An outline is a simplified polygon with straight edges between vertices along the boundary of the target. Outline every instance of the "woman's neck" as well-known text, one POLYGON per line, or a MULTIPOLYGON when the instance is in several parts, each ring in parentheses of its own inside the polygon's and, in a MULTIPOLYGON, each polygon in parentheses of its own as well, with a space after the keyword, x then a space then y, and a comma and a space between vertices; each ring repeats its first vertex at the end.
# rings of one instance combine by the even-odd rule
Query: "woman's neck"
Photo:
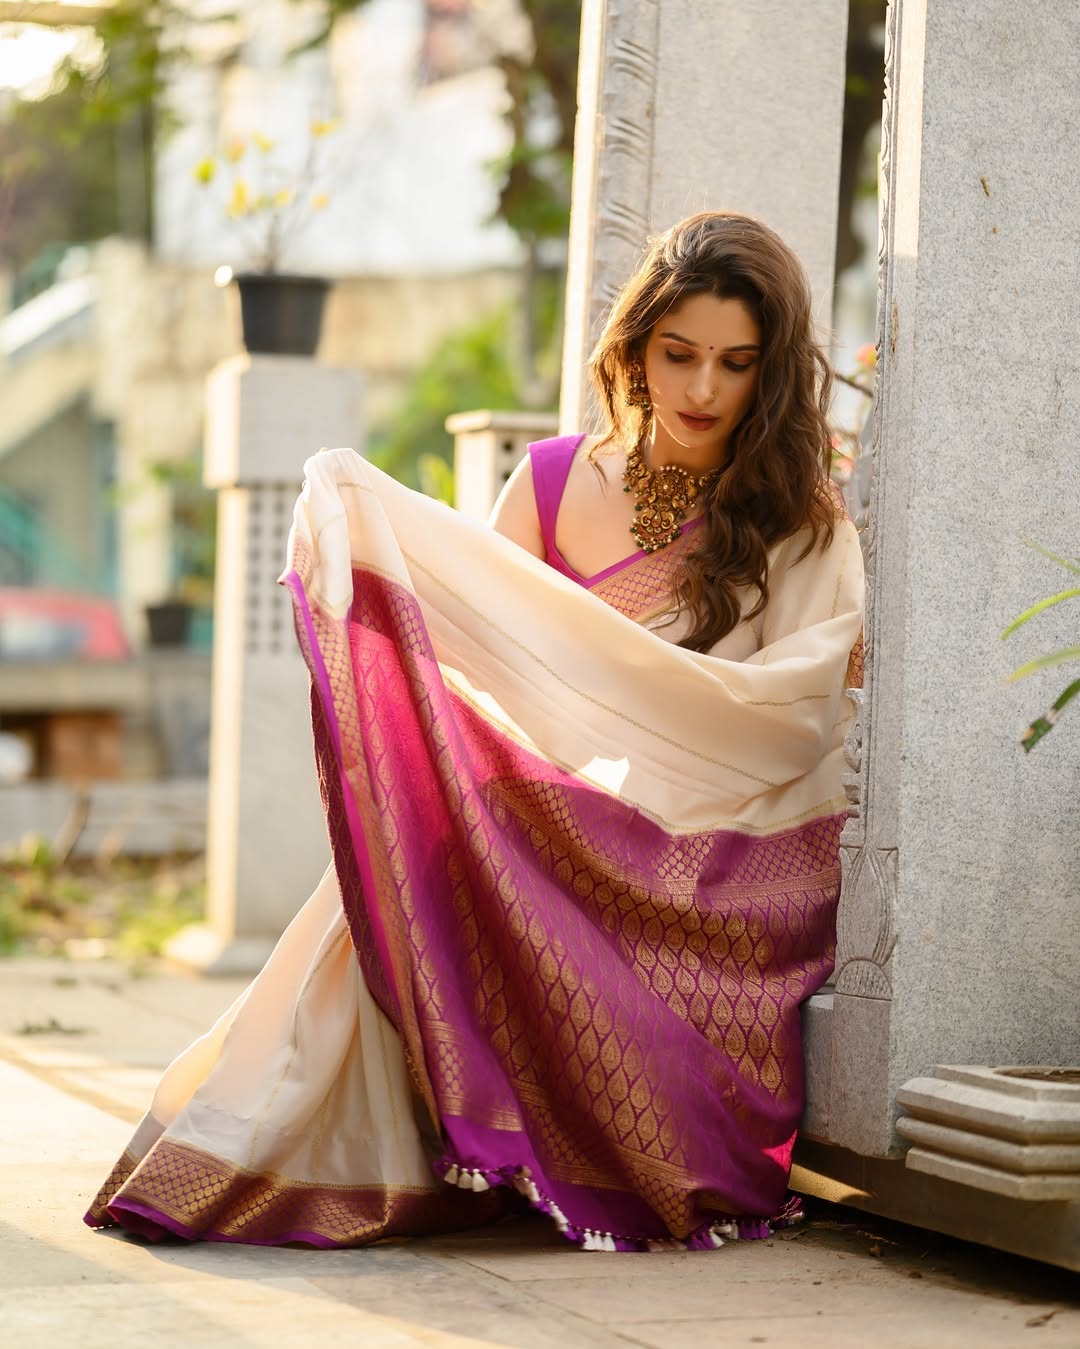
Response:
POLYGON ((713 445, 697 450, 693 447, 676 442, 666 435, 657 435, 655 424, 643 450, 643 456, 648 467, 654 470, 670 467, 679 467, 696 476, 704 476, 723 468, 728 461, 727 444, 719 446, 713 445))

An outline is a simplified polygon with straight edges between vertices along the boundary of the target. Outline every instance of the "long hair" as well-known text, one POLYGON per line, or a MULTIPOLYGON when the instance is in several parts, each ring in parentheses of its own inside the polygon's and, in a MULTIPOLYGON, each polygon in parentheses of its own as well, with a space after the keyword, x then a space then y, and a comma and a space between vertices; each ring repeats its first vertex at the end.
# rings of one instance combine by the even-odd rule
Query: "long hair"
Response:
POLYGON ((686 559, 673 584, 673 605, 690 615, 691 628, 679 645, 704 652, 745 619, 759 616, 769 600, 767 552, 778 543, 808 526, 811 532, 799 560, 831 539, 837 511, 829 485, 831 445, 827 415, 832 385, 831 369, 814 336, 809 284, 799 260, 775 232, 751 217, 725 212, 699 212, 672 227, 651 242, 638 269, 618 294, 588 365, 607 416, 607 430, 592 454, 616 443, 644 450, 652 430, 652 408, 630 408, 625 402, 631 362, 644 359, 645 344, 656 323, 688 297, 702 293, 745 302, 761 331, 758 380, 752 404, 730 437, 727 464, 710 478, 704 490, 702 545, 686 559), (756 587, 758 601, 743 615, 739 590, 756 587))

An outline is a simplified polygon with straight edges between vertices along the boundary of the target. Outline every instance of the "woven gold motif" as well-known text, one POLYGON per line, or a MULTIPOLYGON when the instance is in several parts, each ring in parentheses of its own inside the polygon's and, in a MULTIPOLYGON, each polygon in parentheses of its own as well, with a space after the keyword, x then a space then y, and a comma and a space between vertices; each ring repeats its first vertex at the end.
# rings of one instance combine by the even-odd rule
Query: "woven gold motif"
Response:
MULTIPOLYGON (((366 1243, 386 1235, 406 1235, 451 1230, 487 1221, 497 1214, 501 1202, 495 1193, 476 1195, 434 1181, 431 1187, 369 1186, 333 1186, 300 1182, 276 1174, 253 1172, 202 1150, 166 1137, 158 1141, 145 1159, 107 1202, 116 1198, 169 1220, 188 1234, 260 1243, 314 1240, 316 1244, 352 1245, 366 1243)), ((113 1220, 104 1211, 104 1190, 96 1202, 107 1224, 113 1220)))
POLYGON ((672 578, 677 568, 700 542, 700 530, 689 528, 660 553, 651 553, 628 564, 590 587, 590 591, 621 613, 637 622, 642 623, 669 609, 672 601, 672 578))
POLYGON ((138 1163, 138 1159, 130 1151, 125 1151, 112 1170, 91 1204, 86 1215, 89 1222, 95 1226, 110 1226, 112 1222, 106 1210, 109 1204, 131 1175, 138 1163))

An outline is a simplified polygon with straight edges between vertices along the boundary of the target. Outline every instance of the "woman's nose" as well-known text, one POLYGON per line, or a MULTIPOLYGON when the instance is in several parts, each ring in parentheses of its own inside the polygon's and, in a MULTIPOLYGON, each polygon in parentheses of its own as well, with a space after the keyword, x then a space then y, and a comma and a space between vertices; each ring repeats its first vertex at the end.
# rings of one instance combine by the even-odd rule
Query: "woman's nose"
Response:
POLYGON ((716 390, 716 374, 710 363, 703 362, 694 368, 687 391, 688 396, 697 406, 704 407, 709 405, 715 396, 716 390))

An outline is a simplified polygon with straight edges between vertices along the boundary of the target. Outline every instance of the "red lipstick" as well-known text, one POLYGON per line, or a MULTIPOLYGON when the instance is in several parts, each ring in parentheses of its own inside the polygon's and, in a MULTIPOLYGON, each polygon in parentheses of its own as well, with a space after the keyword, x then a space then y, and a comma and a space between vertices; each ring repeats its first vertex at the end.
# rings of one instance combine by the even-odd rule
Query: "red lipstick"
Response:
POLYGON ((699 416, 679 411, 678 415, 680 419, 687 428, 699 432, 711 430, 719 419, 715 417, 699 416))

